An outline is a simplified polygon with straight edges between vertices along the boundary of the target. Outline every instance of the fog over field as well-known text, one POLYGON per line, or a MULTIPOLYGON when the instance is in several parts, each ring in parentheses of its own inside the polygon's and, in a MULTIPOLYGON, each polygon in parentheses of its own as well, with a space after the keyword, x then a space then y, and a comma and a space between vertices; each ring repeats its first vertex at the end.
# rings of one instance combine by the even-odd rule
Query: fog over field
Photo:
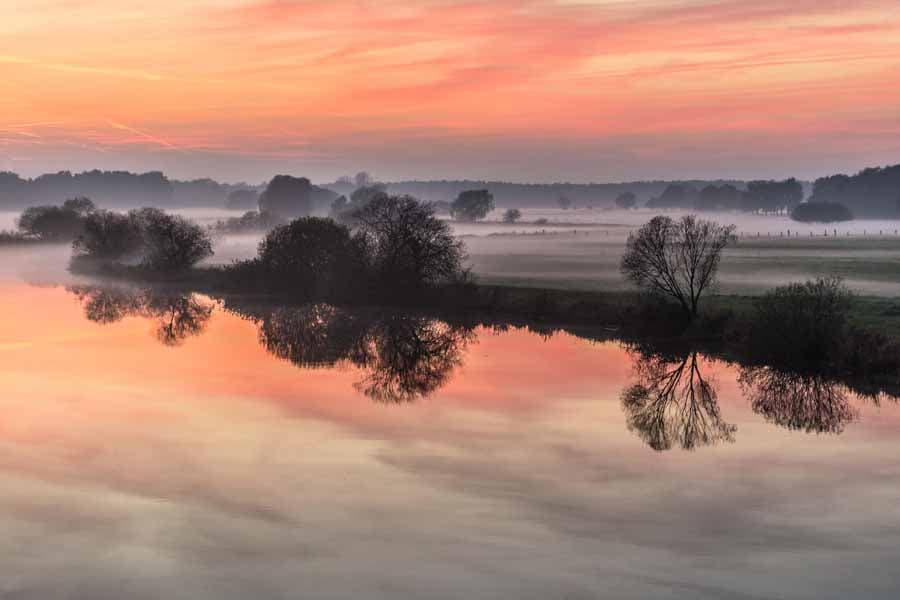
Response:
MULTIPOLYGON (((628 234, 660 212, 653 210, 524 209, 521 221, 513 225, 501 223, 502 211, 496 210, 480 223, 452 223, 453 229, 465 241, 474 273, 485 283, 597 290, 621 290, 629 287, 619 272, 619 263, 628 234), (546 225, 533 223, 546 218, 546 225)), ((796 223, 785 216, 714 212, 701 214, 704 218, 737 226, 738 244, 725 250, 720 273, 719 293, 756 294, 786 282, 830 275, 843 277, 851 288, 862 295, 900 296, 900 238, 897 221, 861 220, 830 225, 796 223)), ((70 249, 64 245, 2 250, 3 264, 0 271, 3 275, 18 274, 31 281, 65 281, 73 277, 65 271, 70 249)), ((225 264, 254 256, 262 234, 216 235, 215 254, 205 264, 225 264)), ((190 208, 175 211, 205 226, 236 214, 223 209, 190 208)), ((0 228, 13 228, 18 212, 1 212, 0 228)), ((663 213, 675 217, 685 213, 670 211, 663 213)))

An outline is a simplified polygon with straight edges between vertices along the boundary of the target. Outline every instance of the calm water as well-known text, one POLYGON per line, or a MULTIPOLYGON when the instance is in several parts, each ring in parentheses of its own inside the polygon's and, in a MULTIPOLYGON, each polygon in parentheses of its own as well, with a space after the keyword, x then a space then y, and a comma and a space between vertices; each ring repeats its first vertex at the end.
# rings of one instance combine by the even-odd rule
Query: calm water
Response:
POLYGON ((0 453, 0 598, 796 598, 897 597, 900 585, 900 407, 891 400, 857 398, 843 388, 749 372, 689 353, 666 361, 565 334, 545 336, 514 328, 503 331, 393 315, 356 316, 325 307, 288 309, 222 306, 202 297, 165 297, 139 291, 26 285, 9 279, 0 285, 0 368, 3 382, 0 453))

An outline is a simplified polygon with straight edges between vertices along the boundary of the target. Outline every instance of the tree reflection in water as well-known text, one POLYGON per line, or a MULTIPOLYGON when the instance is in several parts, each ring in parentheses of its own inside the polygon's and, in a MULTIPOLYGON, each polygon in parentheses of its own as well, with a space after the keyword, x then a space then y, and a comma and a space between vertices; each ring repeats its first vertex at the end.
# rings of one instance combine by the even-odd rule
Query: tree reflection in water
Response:
POLYGON ((841 433, 845 426, 857 418, 857 412, 849 402, 849 393, 846 387, 817 374, 790 372, 767 367, 741 368, 739 382, 754 411, 763 416, 768 421, 786 428, 811 433, 841 433))
POLYGON ((721 417, 715 385, 701 373, 698 353, 694 352, 677 358, 653 353, 643 354, 638 352, 634 368, 639 381, 622 392, 622 405, 627 417, 628 429, 637 433, 652 449, 659 451, 669 450, 676 445, 685 450, 693 450, 699 447, 734 441, 735 426, 727 423, 721 417))
POLYGON ((128 316, 138 316, 156 321, 155 335, 160 342, 168 346, 178 346, 190 337, 198 335, 204 331, 214 309, 214 303, 202 300, 196 294, 167 294, 147 289, 110 288, 91 286, 72 286, 67 289, 78 297, 84 306, 85 316, 91 321, 103 324, 109 324, 117 322, 128 316))
POLYGON ((378 402, 410 402, 428 396, 447 383, 454 369, 461 364, 465 349, 474 336, 473 328, 418 315, 344 310, 328 305, 318 304, 295 308, 276 308, 270 311, 249 311, 228 307, 234 312, 255 322, 259 330, 259 341, 271 354, 301 367, 332 366, 346 364, 362 369, 366 375, 354 385, 361 393, 378 402))

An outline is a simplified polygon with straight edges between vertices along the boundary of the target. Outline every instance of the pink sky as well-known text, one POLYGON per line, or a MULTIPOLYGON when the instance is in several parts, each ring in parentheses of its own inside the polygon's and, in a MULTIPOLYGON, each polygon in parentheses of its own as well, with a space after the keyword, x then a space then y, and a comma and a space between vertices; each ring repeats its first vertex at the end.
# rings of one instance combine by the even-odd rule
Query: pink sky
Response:
POLYGON ((36 0, 0 6, 0 168, 31 174, 60 169, 115 168, 163 170, 175 177, 211 176, 225 180, 261 181, 280 171, 306 175, 320 181, 365 168, 383 179, 422 178, 600 181, 686 177, 812 177, 900 161, 900 8, 898 0, 490 0, 349 1, 333 0, 158 0, 140 7, 117 0, 36 0))

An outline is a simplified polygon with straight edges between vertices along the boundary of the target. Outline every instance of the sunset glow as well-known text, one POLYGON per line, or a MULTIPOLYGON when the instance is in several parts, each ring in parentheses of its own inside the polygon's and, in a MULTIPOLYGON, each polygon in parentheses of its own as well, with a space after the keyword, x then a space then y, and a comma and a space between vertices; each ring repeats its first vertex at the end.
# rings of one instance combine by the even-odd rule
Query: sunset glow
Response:
POLYGON ((285 170, 323 180, 364 167, 388 179, 463 177, 521 180, 608 181, 680 176, 713 177, 815 176, 900 161, 900 5, 894 0, 757 0, 502 0, 480 1, 202 0, 195 2, 160 0, 137 7, 117 0, 39 0, 0 5, 0 167, 31 175, 47 171, 95 168, 159 169, 177 177, 207 176, 258 181, 285 170))

